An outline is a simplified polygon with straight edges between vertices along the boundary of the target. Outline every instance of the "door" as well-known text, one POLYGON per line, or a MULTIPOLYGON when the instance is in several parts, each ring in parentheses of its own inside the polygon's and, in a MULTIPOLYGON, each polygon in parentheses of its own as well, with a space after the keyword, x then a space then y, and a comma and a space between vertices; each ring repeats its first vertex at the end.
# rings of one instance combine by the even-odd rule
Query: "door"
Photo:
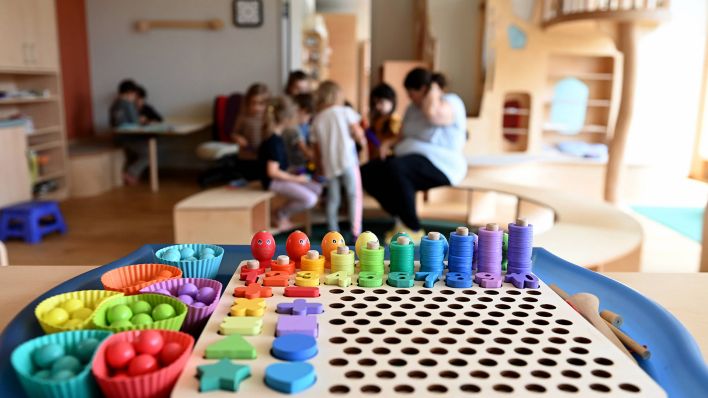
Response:
POLYGON ((31 66, 36 67, 54 69, 58 67, 58 38, 56 22, 56 13, 54 0, 25 0, 28 4, 32 13, 30 20, 31 30, 30 50, 31 54, 31 66))
POLYGON ((24 67, 28 49, 25 37, 23 4, 23 0, 0 0, 0 67, 13 68, 24 67))

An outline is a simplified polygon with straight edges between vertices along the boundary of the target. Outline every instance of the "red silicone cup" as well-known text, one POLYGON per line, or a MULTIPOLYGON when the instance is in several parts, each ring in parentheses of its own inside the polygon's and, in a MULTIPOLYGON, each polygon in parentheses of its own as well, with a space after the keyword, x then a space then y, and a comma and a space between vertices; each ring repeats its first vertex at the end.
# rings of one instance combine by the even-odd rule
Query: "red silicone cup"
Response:
POLYGON ((172 342, 177 342, 185 348, 180 357, 171 364, 156 371, 141 376, 111 377, 110 370, 107 365, 105 355, 106 347, 117 341, 127 341, 132 343, 142 331, 128 331, 115 334, 107 338, 98 348, 92 366, 92 372, 103 394, 108 398, 121 398, 125 397, 138 398, 151 398, 168 397, 187 362, 193 349, 195 339, 186 333, 166 330, 156 330, 163 336, 165 344, 172 342))
POLYGON ((213 302, 207 306, 201 308, 187 305, 188 311, 181 330, 190 332, 196 330, 205 325, 209 317, 214 311, 221 297, 222 288, 222 284, 215 280, 204 278, 180 278, 178 279, 173 279, 160 282, 145 287, 140 290, 141 293, 154 293, 158 290, 165 289, 171 292, 174 297, 177 297, 177 292, 179 287, 187 283, 195 284, 198 288, 207 287, 213 288, 216 292, 215 298, 213 302))

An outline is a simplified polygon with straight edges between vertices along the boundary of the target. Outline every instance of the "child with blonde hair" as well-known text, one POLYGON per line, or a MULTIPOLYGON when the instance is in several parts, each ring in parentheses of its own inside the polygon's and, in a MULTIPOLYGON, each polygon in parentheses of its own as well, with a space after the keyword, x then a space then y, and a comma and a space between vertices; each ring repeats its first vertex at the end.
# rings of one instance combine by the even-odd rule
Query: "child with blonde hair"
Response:
POLYGON ((261 144, 258 151, 258 160, 261 166, 261 181, 264 188, 287 198, 287 202, 277 211, 277 229, 281 231, 292 229, 293 225, 290 220, 291 215, 311 208, 315 206, 323 188, 317 183, 312 181, 305 175, 296 175, 288 172, 289 167, 286 149, 282 135, 284 130, 294 125, 296 112, 295 107, 289 97, 276 97, 269 101, 265 113, 264 136, 267 137, 261 144))
POLYGON ((338 215, 341 199, 341 191, 343 186, 347 198, 349 218, 352 233, 355 238, 361 233, 362 224, 363 194, 356 148, 356 142, 366 148, 366 141, 363 130, 359 124, 361 117, 351 108, 343 105, 343 97, 341 88, 334 81, 326 81, 321 83, 316 92, 317 113, 312 124, 311 141, 314 145, 315 153, 319 168, 327 181, 327 200, 326 213, 329 230, 338 230, 338 215))

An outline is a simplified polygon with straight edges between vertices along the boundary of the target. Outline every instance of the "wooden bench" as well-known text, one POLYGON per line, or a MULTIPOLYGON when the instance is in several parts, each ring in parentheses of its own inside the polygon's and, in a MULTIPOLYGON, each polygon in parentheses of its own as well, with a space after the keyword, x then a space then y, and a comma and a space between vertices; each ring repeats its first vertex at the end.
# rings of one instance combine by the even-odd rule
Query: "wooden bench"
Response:
POLYGON ((258 231, 271 229, 271 199, 275 196, 272 192, 246 187, 233 189, 222 187, 203 191, 188 197, 175 205, 173 213, 174 217, 175 243, 184 243, 245 244, 250 244, 252 235, 258 231))
POLYGON ((123 185, 122 172, 125 161, 124 151, 120 148, 113 146, 111 141, 103 140, 83 141, 72 142, 69 148, 69 169, 71 185, 70 186, 70 197, 88 197, 101 194, 123 185))

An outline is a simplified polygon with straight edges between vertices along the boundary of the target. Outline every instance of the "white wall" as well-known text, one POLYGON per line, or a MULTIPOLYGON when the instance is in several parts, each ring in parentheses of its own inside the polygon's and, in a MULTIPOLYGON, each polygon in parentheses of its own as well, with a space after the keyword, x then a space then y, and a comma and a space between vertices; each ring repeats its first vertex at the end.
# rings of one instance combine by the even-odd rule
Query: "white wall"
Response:
POLYGON ((431 34, 436 39, 438 52, 437 57, 438 64, 437 68, 447 76, 449 81, 449 90, 458 94, 464 102, 468 111, 476 109, 479 98, 475 98, 477 70, 480 66, 475 63, 475 55, 481 42, 478 37, 479 29, 477 25, 479 10, 479 0, 437 0, 428 2, 428 9, 431 34))
POLYGON ((385 60, 415 60, 414 39, 414 2, 410 0, 373 0, 371 6, 371 78, 372 86, 380 81, 380 67, 385 60))
POLYGON ((280 31, 280 1, 264 0, 264 24, 258 28, 236 28, 232 22, 232 0, 87 0, 87 7, 94 113, 96 128, 103 131, 107 125, 107 111, 119 81, 124 78, 132 78, 145 85, 149 92, 150 102, 166 115, 187 116, 210 116, 213 98, 217 95, 245 90, 252 82, 261 81, 269 85, 274 92, 282 91, 280 31), (176 30, 157 30, 139 34, 132 28, 137 19, 206 19, 221 18, 225 23, 224 30, 215 31, 184 29, 176 30))
POLYGON ((676 0, 671 2, 671 20, 653 29, 643 30, 639 40, 638 53, 638 71, 636 84, 635 105, 628 141, 627 158, 628 163, 650 164, 659 165, 671 174, 688 175, 697 126, 701 84, 703 73, 707 34, 706 23, 708 12, 706 2, 689 0, 676 0))

